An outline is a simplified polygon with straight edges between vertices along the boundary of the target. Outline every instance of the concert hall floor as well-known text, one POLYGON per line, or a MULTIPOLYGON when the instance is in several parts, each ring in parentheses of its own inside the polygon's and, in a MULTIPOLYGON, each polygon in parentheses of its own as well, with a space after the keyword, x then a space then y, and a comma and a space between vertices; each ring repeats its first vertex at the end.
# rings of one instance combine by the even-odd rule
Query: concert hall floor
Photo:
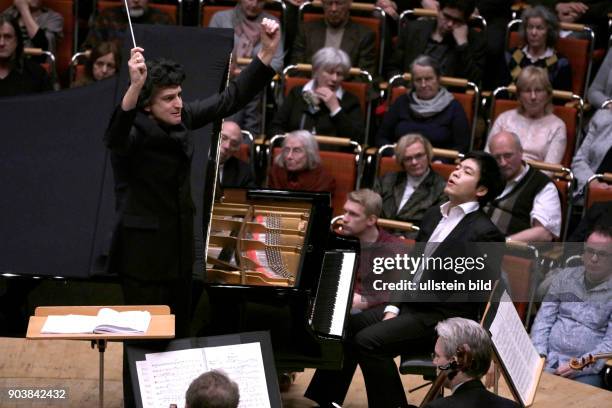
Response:
MULTIPOLYGON (((85 341, 66 341, 28 340, 21 338, 0 338, 0 349, 2 353, 0 360, 0 388, 4 393, 7 389, 40 387, 51 388, 67 388, 68 398, 64 403, 55 403, 51 405, 32 403, 9 404, 6 400, 0 399, 0 405, 4 408, 46 407, 98 407, 98 350, 92 350, 89 343, 85 341)), ((563 407, 600 408, 608 405, 612 394, 606 391, 547 374, 543 374, 534 407, 563 407)), ((105 356, 105 408, 122 408, 121 364, 122 348, 121 343, 110 343, 105 356)), ((307 370, 298 375, 295 383, 288 392, 283 394, 283 406, 289 408, 299 408, 314 407, 313 403, 302 396, 314 371, 307 370)), ((367 406, 362 376, 359 370, 354 379, 345 404, 344 408, 361 408, 367 406)), ((421 379, 416 376, 402 376, 406 389, 421 383, 421 379)), ((421 389, 409 397, 411 403, 418 404, 426 391, 421 389)))

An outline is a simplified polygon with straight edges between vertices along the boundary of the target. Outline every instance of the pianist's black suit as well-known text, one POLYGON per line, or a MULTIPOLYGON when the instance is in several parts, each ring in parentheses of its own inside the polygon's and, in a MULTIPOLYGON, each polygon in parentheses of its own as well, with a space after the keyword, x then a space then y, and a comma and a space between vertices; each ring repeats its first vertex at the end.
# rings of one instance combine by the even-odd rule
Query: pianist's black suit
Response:
MULTIPOLYGON (((322 406, 329 406, 330 402, 342 403, 352 379, 357 363, 362 368, 368 397, 368 406, 372 408, 386 408, 407 407, 408 404, 393 357, 403 353, 425 354, 433 351, 434 345, 436 323, 450 317, 476 318, 480 307, 481 303, 406 302, 399 304, 400 314, 394 318, 382 322, 384 304, 350 317, 345 352, 345 357, 342 371, 330 371, 318 370, 305 394, 306 397, 318 402, 322 406)), ((434 252, 431 256, 460 256, 459 252, 477 246, 463 243, 488 242, 504 242, 504 237, 492 222, 480 209, 466 215, 434 252)), ((427 211, 423 219, 417 241, 426 243, 441 219, 440 207, 434 207, 427 211)), ((491 274, 499 273, 499 265, 494 259, 489 265, 491 274)), ((428 277, 433 276, 441 277, 442 271, 426 271, 428 277)), ((476 254, 463 254, 471 257, 476 254)))

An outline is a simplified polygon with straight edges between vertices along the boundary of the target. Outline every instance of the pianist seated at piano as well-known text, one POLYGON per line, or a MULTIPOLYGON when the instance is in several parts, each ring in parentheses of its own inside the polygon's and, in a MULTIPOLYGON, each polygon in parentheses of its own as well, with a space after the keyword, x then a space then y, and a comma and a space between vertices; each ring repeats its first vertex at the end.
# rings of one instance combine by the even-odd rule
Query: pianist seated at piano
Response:
MULTIPOLYGON (((361 256, 360 265, 372 265, 371 256, 381 256, 374 247, 379 247, 379 244, 387 245, 391 244, 404 245, 401 239, 378 227, 377 223, 382 207, 382 199, 379 194, 369 189, 360 189, 349 193, 343 208, 344 212, 341 234, 359 239, 361 246, 361 256)), ((363 275, 366 271, 358 270, 355 280, 351 313, 357 313, 381 303, 376 297, 363 295, 361 288, 363 275)))
POLYGON ((329 192, 333 194, 336 184, 334 177, 325 171, 322 165, 317 141, 312 134, 307 131, 299 130, 290 133, 285 137, 280 154, 276 156, 268 176, 268 187, 273 189, 318 192, 329 192))
MULTIPOLYGON (((476 319, 485 303, 480 301, 486 293, 478 293, 478 301, 466 302, 445 302, 444 298, 473 298, 474 291, 450 290, 432 297, 420 290, 395 293, 402 296, 401 301, 373 307, 357 314, 350 315, 344 350, 344 363, 341 371, 317 370, 304 396, 324 407, 331 407, 334 402, 342 405, 358 363, 361 368, 366 388, 369 407, 407 407, 408 403, 394 358, 403 353, 418 355, 429 354, 434 347, 435 327, 438 322, 453 317, 476 319), (426 296, 428 301, 424 302, 421 296, 426 296)), ((451 175, 444 190, 450 201, 439 206, 430 208, 423 217, 417 241, 426 244, 424 254, 420 251, 413 255, 435 258, 484 257, 480 243, 497 242, 504 243, 504 237, 481 208, 501 193, 505 184, 496 160, 489 154, 482 152, 471 152, 466 155, 451 175)), ((406 272, 404 277, 414 283, 458 279, 464 276, 435 265, 430 268, 416 270, 414 274, 406 272)), ((493 253, 487 252, 488 256, 482 273, 490 279, 499 278, 500 259, 493 253)))

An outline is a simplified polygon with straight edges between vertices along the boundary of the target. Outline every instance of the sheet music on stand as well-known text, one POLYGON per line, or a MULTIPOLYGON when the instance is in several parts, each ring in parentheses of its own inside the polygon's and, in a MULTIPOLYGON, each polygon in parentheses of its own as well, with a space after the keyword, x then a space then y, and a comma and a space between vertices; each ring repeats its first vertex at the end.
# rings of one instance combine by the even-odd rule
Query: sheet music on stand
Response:
POLYGON ((240 408, 271 408, 282 407, 269 334, 265 332, 252 332, 233 335, 173 340, 159 352, 131 346, 127 347, 132 382, 136 397, 137 406, 144 408, 168 407, 172 404, 176 404, 178 408, 184 407, 186 390, 191 382, 204 372, 217 369, 222 371, 240 387, 240 408))
POLYGON ((524 407, 532 406, 543 369, 545 360, 537 353, 508 293, 498 284, 492 295, 483 318, 483 326, 490 332, 496 359, 499 364, 502 373, 514 397, 524 407))

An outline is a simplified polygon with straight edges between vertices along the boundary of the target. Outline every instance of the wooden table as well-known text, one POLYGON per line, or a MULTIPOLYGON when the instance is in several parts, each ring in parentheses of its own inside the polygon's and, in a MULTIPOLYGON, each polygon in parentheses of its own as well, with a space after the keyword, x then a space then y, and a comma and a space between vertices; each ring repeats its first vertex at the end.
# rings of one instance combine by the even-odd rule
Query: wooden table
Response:
POLYGON ((36 307, 34 316, 30 316, 26 337, 27 339, 44 340, 88 340, 92 342, 92 348, 97 347, 99 351, 99 407, 104 407, 104 353, 108 341, 137 340, 170 339, 175 337, 175 316, 171 314, 168 305, 145 305, 125 306, 120 306, 69 306, 47 307, 36 307), (103 333, 99 334, 89 333, 67 334, 54 334, 40 333, 48 315, 66 315, 71 314, 95 316, 101 308, 110 308, 117 311, 148 311, 151 315, 151 320, 145 333, 103 333))

